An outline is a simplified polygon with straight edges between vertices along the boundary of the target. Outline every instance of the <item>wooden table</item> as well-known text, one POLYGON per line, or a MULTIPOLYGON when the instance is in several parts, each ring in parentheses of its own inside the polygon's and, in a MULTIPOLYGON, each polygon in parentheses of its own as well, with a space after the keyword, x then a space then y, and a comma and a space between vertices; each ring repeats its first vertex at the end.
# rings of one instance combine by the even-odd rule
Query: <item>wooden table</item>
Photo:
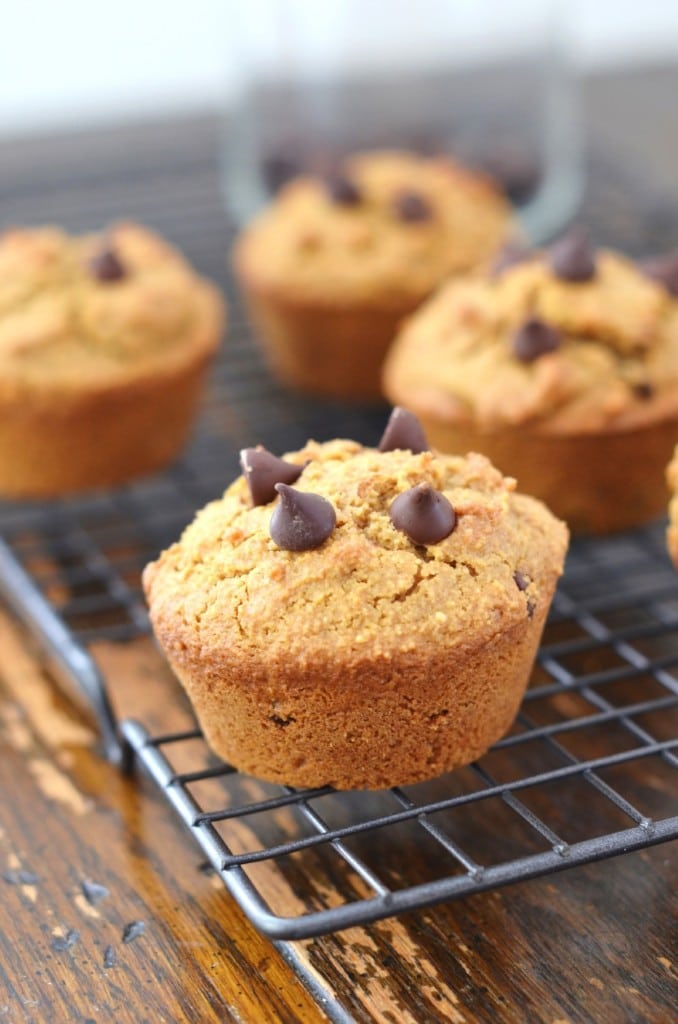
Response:
MULTIPOLYGON (((0 1020, 12 1022, 235 1022, 349 1020, 390 1022, 571 1022, 669 1022, 676 994, 670 901, 677 874, 671 847, 663 846, 370 926, 309 941, 271 945, 250 926, 165 805, 142 779, 127 779, 95 753, 95 733, 58 694, 12 622, 0 618, 0 875, 0 1020), (125 931, 143 921, 143 932, 125 943, 125 931), (106 887, 92 893, 84 883, 106 887)), ((183 713, 180 699, 168 710, 168 695, 177 693, 154 647, 144 638, 128 646, 100 645, 96 657, 116 683, 115 704, 151 723, 177 723, 183 713)))
MULTIPOLYGON (((0 618, 0 794, 0 1020, 28 1022, 255 1022, 343 1020, 398 1022, 450 1021, 455 1022, 669 1022, 676 994, 670 901, 676 874, 672 848, 663 846, 367 927, 308 941, 272 945, 254 931, 163 803, 142 779, 127 779, 95 753, 95 731, 57 693, 15 626, 5 617, 0 618), (133 923, 143 921, 143 933, 125 942, 133 923)), ((124 647, 102 644, 96 657, 116 683, 115 704, 153 724, 181 721, 181 699, 168 713, 167 696, 177 692, 152 644, 143 638, 124 647)))
MULTIPOLYGON (((675 851, 666 845, 376 924, 317 939, 273 945, 252 928, 170 812, 145 779, 126 778, 99 756, 92 724, 59 695, 20 629, 5 615, 0 616, 0 1022, 149 1022, 314 1022, 328 1019, 423 1024, 428 1021, 567 1024, 666 1022, 675 1019, 677 950, 672 943, 671 896, 676 879, 675 851)), ((126 160, 143 181, 144 152, 167 156, 172 175, 205 175, 205 189, 217 189, 215 172, 205 173, 205 152, 217 147, 217 121, 208 116, 187 122, 0 146, 0 197, 12 194, 11 219, 37 221, 50 214, 76 227, 119 213, 115 183, 126 160), (76 158, 91 173, 75 199, 69 177, 76 158), (101 180, 107 176, 109 207, 103 210, 101 180)), ((179 693, 148 638, 125 645, 97 644, 94 655, 114 684, 117 710, 166 727, 186 714, 179 693)), ((615 88, 607 81, 591 86, 591 106, 608 123, 608 100, 615 88)), ((126 213, 142 217, 149 195, 125 191, 126 213)))

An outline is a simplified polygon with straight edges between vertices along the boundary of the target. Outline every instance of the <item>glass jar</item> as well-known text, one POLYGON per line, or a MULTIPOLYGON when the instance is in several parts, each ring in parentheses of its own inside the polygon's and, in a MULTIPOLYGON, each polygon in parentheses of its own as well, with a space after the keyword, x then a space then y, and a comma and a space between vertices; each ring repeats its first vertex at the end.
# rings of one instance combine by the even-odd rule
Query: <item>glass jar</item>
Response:
POLYGON ((286 181, 300 173, 331 173, 348 153, 375 148, 400 148, 428 154, 448 154, 495 177, 513 202, 529 238, 540 243, 559 230, 575 211, 583 186, 573 77, 570 73, 561 5, 527 0, 419 0, 417 4, 404 0, 252 0, 239 7, 230 56, 233 86, 223 152, 224 189, 230 213, 241 224, 263 207, 286 181))

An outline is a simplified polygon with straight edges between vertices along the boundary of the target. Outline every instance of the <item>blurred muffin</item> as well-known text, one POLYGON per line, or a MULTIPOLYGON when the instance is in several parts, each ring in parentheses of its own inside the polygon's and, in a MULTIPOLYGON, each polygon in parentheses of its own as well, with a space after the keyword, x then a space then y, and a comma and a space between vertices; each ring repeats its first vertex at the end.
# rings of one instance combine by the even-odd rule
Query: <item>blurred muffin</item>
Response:
POLYGON ((426 159, 402 152, 377 151, 349 158, 340 174, 324 178, 301 177, 284 188, 270 207, 243 232, 234 252, 234 265, 253 321, 273 370, 289 385, 315 393, 347 398, 377 398, 380 393, 380 367, 401 320, 415 309, 446 277, 469 270, 487 259, 510 230, 512 213, 504 198, 485 178, 446 159, 426 159))
POLYGON ((474 449, 485 453, 503 471, 517 477, 520 489, 541 498, 577 531, 600 533, 637 526, 662 514, 666 504, 664 471, 678 434, 678 305, 667 282, 611 251, 594 252, 585 232, 574 232, 543 254, 507 250, 488 271, 449 283, 407 323, 391 351, 384 370, 385 395, 413 410, 421 419, 433 444, 447 451, 474 449))
POLYGON ((55 227, 10 230, 0 237, 0 493, 12 497, 45 497, 118 483, 162 467, 180 452, 193 420, 205 375, 223 328, 224 305, 216 288, 195 274, 177 251, 144 227, 119 223, 104 235, 71 237, 55 227))
POLYGON ((539 502, 514 492, 515 480, 503 478, 482 455, 452 456, 429 452, 420 427, 408 413, 396 410, 378 451, 343 439, 307 446, 280 459, 260 448, 242 452, 244 475, 197 515, 180 540, 145 569, 143 580, 156 637, 191 698, 211 748, 241 771, 289 785, 375 789, 427 779, 477 758, 510 727, 522 698, 567 546, 567 529, 539 502))

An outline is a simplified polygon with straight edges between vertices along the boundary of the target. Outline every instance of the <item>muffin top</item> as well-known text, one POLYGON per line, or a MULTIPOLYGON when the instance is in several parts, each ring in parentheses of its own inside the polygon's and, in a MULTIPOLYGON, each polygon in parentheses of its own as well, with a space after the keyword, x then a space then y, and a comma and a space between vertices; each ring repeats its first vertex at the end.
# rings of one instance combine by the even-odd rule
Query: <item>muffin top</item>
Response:
POLYGON ((223 319, 223 304, 216 288, 196 275, 177 251, 149 230, 133 223, 120 223, 103 234, 72 237, 55 227, 13 229, 0 236, 0 378, 3 388, 70 391, 96 387, 173 367, 203 348, 206 354, 216 346, 223 319))
POLYGON ((324 178, 300 177, 285 187, 272 204, 243 233, 236 247, 235 265, 244 277, 257 287, 280 293, 290 301, 381 303, 388 308, 409 309, 449 275, 470 269, 485 260, 510 231, 511 215, 507 202, 487 179, 445 158, 427 159, 403 152, 379 151, 354 156, 346 161, 340 173, 324 178))
POLYGON ((575 232, 547 252, 505 253, 490 269, 447 284, 409 320, 395 342, 384 368, 384 389, 390 400, 402 402, 417 412, 451 424, 469 424, 488 432, 529 424, 540 433, 569 434, 631 429, 678 415, 678 304, 670 282, 611 251, 594 251, 584 234, 575 232))
POLYGON ((337 658, 354 664, 420 652, 422 647, 471 652, 507 629, 524 627, 531 616, 542 614, 555 577, 561 573, 568 531, 539 501, 515 493, 515 480, 503 477, 483 455, 452 456, 400 447, 382 452, 344 439, 319 444, 313 441, 281 462, 259 448, 242 453, 246 475, 237 479, 220 499, 205 506, 180 539, 144 571, 144 583, 156 635, 175 663, 207 662, 216 670, 236 649, 259 665, 264 661, 312 668, 337 658), (294 482, 286 485, 272 482, 285 478, 294 482))

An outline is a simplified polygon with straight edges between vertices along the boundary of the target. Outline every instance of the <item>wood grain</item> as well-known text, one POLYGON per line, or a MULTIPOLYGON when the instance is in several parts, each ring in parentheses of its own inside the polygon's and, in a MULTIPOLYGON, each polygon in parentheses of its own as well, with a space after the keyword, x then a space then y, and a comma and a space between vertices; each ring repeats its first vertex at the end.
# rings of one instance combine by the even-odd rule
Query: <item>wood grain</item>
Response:
MULTIPOLYGON (((208 1021, 318 1022, 327 1019, 275 949, 252 929, 215 878, 201 870, 201 857, 162 805, 134 778, 126 779, 96 755, 93 734, 58 697, 22 647, 14 630, 0 618, 0 680, 0 877, 0 923, 0 1019, 15 1022, 114 1021, 126 1024, 208 1021), (94 906, 84 897, 81 884, 87 880, 105 886, 110 894, 94 906), (123 943, 124 926, 143 920, 145 931, 131 942, 123 943), (18 702, 23 690, 33 696, 24 707, 18 702), (34 874, 37 879, 29 885, 20 882, 34 874), (78 936, 63 949, 68 934, 78 936)), ((135 679, 141 692, 145 681, 141 672, 135 679)))
MULTIPOLYGON (((669 905, 676 872, 671 848, 663 847, 377 924, 310 941, 271 945, 251 928, 213 874, 200 869, 200 853, 147 782, 123 778, 97 756, 92 732, 54 692, 24 650, 16 630, 0 618, 3 755, 0 764, 0 866, 16 880, 0 882, 0 987, 6 985, 7 1020, 226 1021, 313 1021, 325 1019, 318 995, 324 993, 333 1019, 387 1022, 537 1022, 580 1024, 596 1021, 663 1024, 670 1019, 676 991, 669 905), (105 885, 111 894, 93 908, 80 888, 85 879, 105 885), (121 939, 126 924, 144 920, 145 933, 126 945, 121 939), (20 884, 16 872, 35 872, 35 884, 20 884), (34 694, 23 707, 18 700, 22 692, 34 694), (46 775, 35 772, 35 763, 49 766, 46 775), (54 723, 53 742, 45 722, 54 723), (68 947, 69 931, 79 935, 68 947)), ((151 642, 145 638, 128 645, 98 644, 94 653, 113 682, 118 711, 144 718, 152 727, 181 728, 189 719, 185 703, 151 642)), ((256 879, 268 896, 293 912, 293 892, 304 880, 294 872, 284 881, 264 866, 256 879)), ((318 857, 310 884, 321 895, 331 885, 352 892, 358 883, 318 857)), ((425 873, 432 864, 417 864, 411 838, 392 859, 408 857, 408 871, 425 873)))

